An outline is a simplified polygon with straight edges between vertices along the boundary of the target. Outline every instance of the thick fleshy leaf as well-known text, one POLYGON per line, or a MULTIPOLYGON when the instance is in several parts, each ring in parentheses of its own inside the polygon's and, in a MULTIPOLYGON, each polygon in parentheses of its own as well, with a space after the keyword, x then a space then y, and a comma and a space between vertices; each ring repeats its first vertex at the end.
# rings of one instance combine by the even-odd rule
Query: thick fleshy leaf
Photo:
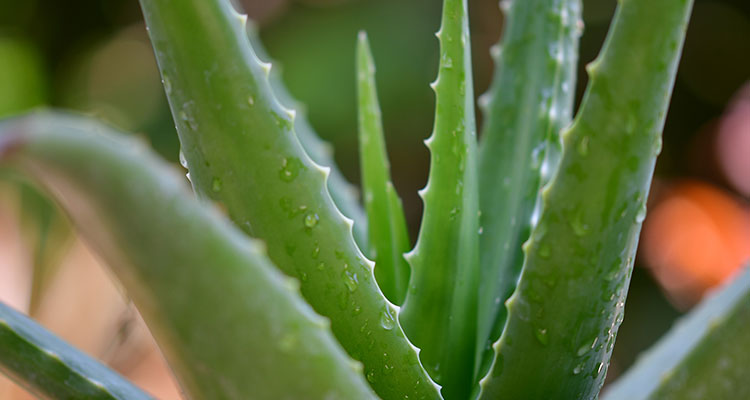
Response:
POLYGON ((327 172, 308 157, 294 132, 294 113, 279 103, 268 80, 270 65, 261 63, 255 55, 245 32, 245 17, 237 14, 228 0, 190 0, 177 3, 167 0, 142 0, 141 4, 154 48, 194 188, 200 195, 221 203, 233 221, 247 233, 265 241, 270 257, 283 272, 299 278, 303 295, 317 312, 331 319, 333 333, 351 356, 363 362, 370 382, 380 396, 386 398, 428 398, 438 396, 437 389, 418 361, 416 351, 395 321, 396 309, 385 298, 376 284, 371 263, 362 254, 352 238, 352 223, 342 215, 332 201, 326 186, 327 172))
POLYGON ((703 399, 722 400, 750 398, 750 382, 747 378, 747 369, 750 364, 750 268, 746 268, 732 281, 712 294, 681 320, 657 343, 638 359, 637 363, 621 377, 605 390, 603 400, 684 399, 703 399))
POLYGON ((590 80, 581 108, 572 126, 563 133, 563 152, 559 168, 543 191, 541 216, 524 248, 526 256, 518 287, 508 301, 508 319, 500 339, 494 346, 497 354, 490 372, 482 381, 482 399, 525 398, 595 398, 603 382, 617 331, 620 324, 646 201, 656 158, 661 148, 661 134, 692 3, 688 0, 651 1, 647 0, 627 0, 620 3, 601 55, 588 67, 590 80))
POLYGON ((371 252, 375 261, 375 276, 382 291, 394 304, 401 305, 406 295, 409 277, 409 266, 404 257, 405 253, 410 250, 410 244, 403 207, 390 178, 390 171, 383 132, 380 108, 378 102, 374 75, 375 69, 366 34, 361 31, 358 38, 357 57, 357 71, 359 118, 359 139, 363 189, 367 213, 371 252))
POLYGON ((178 175, 133 139, 117 135, 112 129, 83 118, 51 113, 40 113, 0 122, 0 160, 29 174, 48 190, 68 214, 78 230, 118 277, 143 315, 183 388, 191 398, 219 398, 236 399, 259 398, 374 398, 361 372, 361 366, 350 359, 333 337, 326 321, 315 313, 300 297, 297 284, 277 271, 265 254, 262 246, 246 237, 210 207, 197 201, 189 192, 178 175))
POLYGON ((72 236, 71 228, 68 222, 52 201, 27 182, 19 182, 18 187, 21 199, 21 212, 24 237, 31 249, 33 268, 33 275, 30 306, 30 314, 33 315, 40 302, 41 297, 57 271, 64 252, 68 249, 72 236))
POLYGON ((408 293, 400 317, 407 334, 421 350, 420 357, 433 378, 443 386, 442 393, 446 399, 465 399, 472 390, 476 334, 477 298, 479 271, 478 224, 477 150, 467 4, 466 0, 445 0, 443 7, 442 25, 437 35, 440 41, 440 66, 437 80, 432 85, 436 94, 435 124, 433 134, 426 142, 431 154, 431 161, 428 184, 420 193, 424 203, 424 214, 416 247, 407 257, 412 269, 408 293))
MULTIPOLYGON (((359 193, 356 187, 349 183, 335 164, 332 146, 320 138, 316 133, 307 118, 305 108, 294 99, 283 84, 280 68, 273 68, 269 74, 268 79, 274 93, 283 107, 296 110, 294 121, 294 131, 302 146, 310 158, 320 166, 329 168, 329 173, 327 181, 327 186, 332 199, 343 215, 353 220, 353 236, 359 246, 364 249, 368 244, 368 222, 364 211, 359 202, 359 193)), ((252 46, 258 56, 262 60, 271 60, 264 48, 258 35, 257 27, 248 19, 247 33, 252 46)))
POLYGON ((51 399, 116 399, 129 400, 152 399, 125 379, 105 366, 66 343, 24 315, 0 302, 0 371, 40 398, 51 399))
POLYGON ((581 0, 519 0, 503 3, 506 17, 501 44, 491 50, 495 63, 495 76, 489 91, 480 98, 480 104, 486 117, 479 146, 480 206, 480 256, 481 270, 477 349, 478 378, 486 373, 493 356, 491 344, 499 338, 507 316, 505 303, 515 288, 524 259, 521 246, 529 237, 533 214, 538 201, 541 186, 548 180, 558 164, 561 150, 560 131, 570 123, 573 106, 579 36, 581 32, 581 0))

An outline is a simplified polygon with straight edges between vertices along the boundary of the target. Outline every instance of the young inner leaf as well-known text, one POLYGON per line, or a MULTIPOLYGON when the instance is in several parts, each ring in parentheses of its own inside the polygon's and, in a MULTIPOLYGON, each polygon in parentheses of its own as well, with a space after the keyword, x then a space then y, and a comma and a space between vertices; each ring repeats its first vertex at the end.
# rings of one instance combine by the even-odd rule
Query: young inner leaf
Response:
POLYGON ((481 270, 477 349, 477 378, 484 375, 492 359, 491 343, 498 339, 507 317, 505 303, 515 288, 523 262, 522 243, 528 239, 534 213, 538 213, 540 188, 556 170, 561 146, 559 131, 570 123, 573 105, 578 44, 581 20, 579 0, 522 0, 512 2, 505 10, 506 20, 501 46, 493 49, 496 73, 490 91, 482 96, 480 103, 486 117, 479 148, 479 163, 481 219, 480 254, 481 270))
POLYGON ((579 112, 572 126, 563 133, 563 152, 558 171, 543 191, 541 216, 524 248, 526 256, 517 289, 508 301, 508 319, 500 339, 494 346, 497 353, 490 374, 482 381, 482 398, 595 398, 603 383, 616 334, 623 317, 623 309, 655 161, 660 149, 661 133, 692 3, 688 0, 654 2, 650 0, 629 0, 620 2, 601 55, 588 67, 590 81, 579 112))
POLYGON ((404 257, 410 246, 405 218, 401 202, 391 182, 381 119, 381 113, 377 98, 374 74, 375 70, 366 34, 360 31, 357 49, 357 74, 359 109, 359 139, 364 198, 368 217, 369 236, 375 260, 375 276, 382 291, 394 304, 401 305, 407 292, 409 273, 409 267, 404 257))
POLYGON ((416 247, 407 257, 412 269, 409 291, 401 313, 400 318, 408 335, 421 350, 420 357, 433 378, 443 386, 442 393, 446 399, 466 399, 472 390, 475 346, 478 280, 478 207, 476 142, 469 31, 467 15, 467 2, 463 0, 446 0, 443 7, 442 26, 437 35, 440 41, 440 65, 438 79, 432 84, 436 94, 436 108, 434 133, 426 142, 431 152, 431 165, 427 187, 420 192, 424 202, 424 215, 416 247))

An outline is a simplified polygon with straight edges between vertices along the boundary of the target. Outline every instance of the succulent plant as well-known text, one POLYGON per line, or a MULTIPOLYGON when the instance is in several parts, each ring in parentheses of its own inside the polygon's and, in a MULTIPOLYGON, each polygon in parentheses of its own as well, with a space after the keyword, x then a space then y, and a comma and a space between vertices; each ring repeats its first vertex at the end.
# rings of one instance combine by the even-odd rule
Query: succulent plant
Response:
MULTIPOLYGON (((188 398, 579 399, 598 398, 623 311, 645 206, 692 0, 621 0, 599 58, 587 66, 590 79, 583 102, 573 119, 573 91, 581 22, 580 0, 527 0, 501 3, 507 22, 501 44, 494 49, 495 81, 478 103, 486 118, 477 141, 467 0, 444 0, 440 31, 440 69, 433 86, 436 98, 434 131, 426 143, 431 153, 429 180, 422 192, 424 214, 415 248, 411 248, 401 201, 391 181, 375 84, 375 66, 364 31, 357 42, 357 79, 364 208, 333 163, 332 158, 270 68, 252 25, 226 0, 140 0, 182 147, 181 158, 197 197, 187 191, 180 176, 141 143, 89 118, 56 111, 40 111, 0 121, 0 163, 31 176, 62 206, 80 233, 108 264, 139 308, 188 398)), ((703 305, 607 393, 608 398, 726 398, 750 390, 740 374, 748 360, 748 273, 703 305)), ((38 395, 51 398, 149 398, 143 392, 4 305, 0 309, 0 369, 38 395)))

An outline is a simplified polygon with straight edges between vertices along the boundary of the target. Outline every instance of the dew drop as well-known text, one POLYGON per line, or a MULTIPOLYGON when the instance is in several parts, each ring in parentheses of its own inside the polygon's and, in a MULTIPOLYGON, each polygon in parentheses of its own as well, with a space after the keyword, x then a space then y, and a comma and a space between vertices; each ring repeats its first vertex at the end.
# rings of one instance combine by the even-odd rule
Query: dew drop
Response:
POLYGON ((183 110, 179 112, 179 116, 181 120, 187 124, 190 129, 194 131, 198 129, 198 125, 194 118, 193 117, 189 112, 183 110))
POLYGON ((589 226, 583 222, 583 218, 582 211, 579 210, 570 220, 570 225, 575 235, 579 236, 583 236, 589 233, 589 226))
POLYGON ((582 156, 586 156, 588 154, 589 148, 589 138, 588 136, 584 136, 578 143, 576 148, 577 148, 578 153, 582 156))
POLYGON ((635 222, 637 223, 641 223, 645 220, 647 211, 645 203, 643 203, 639 208, 635 217, 635 222))
POLYGON ((299 174, 300 170, 305 169, 305 168, 301 161, 293 156, 289 158, 284 158, 282 162, 282 166, 279 172, 279 176, 282 180, 286 182, 292 182, 299 174))
POLYGON ((584 367, 584 364, 582 363, 580 363, 574 367, 573 371, 572 371, 574 375, 576 375, 580 374, 584 367))
POLYGON ((317 259, 320 253, 320 247, 319 247, 316 242, 316 247, 313 249, 312 254, 311 253, 313 259, 317 259))
POLYGON ((181 149, 179 152, 179 160, 180 164, 183 168, 188 169, 188 164, 185 156, 183 151, 181 149))
POLYGON ((446 54, 444 54, 442 58, 442 61, 441 66, 446 69, 451 69, 453 66, 453 61, 451 57, 446 54))
POLYGON ((615 263, 604 277, 605 280, 609 282, 613 281, 619 274, 620 262, 619 264, 619 261, 615 263))
POLYGON ((576 353, 579 357, 583 356, 587 353, 594 348, 598 340, 598 337, 595 337, 590 343, 586 343, 579 348, 576 353))
POLYGON ((305 215, 304 222, 305 227, 310 228, 312 228, 316 226, 319 220, 319 218, 318 214, 314 213, 309 213, 305 215))
POLYGON ((172 88, 171 81, 167 75, 163 75, 163 77, 162 82, 165 90, 165 94, 170 95, 172 91, 172 88))
POLYGON ((391 313, 390 309, 386 306, 382 312, 381 311, 380 320, 380 325, 386 330, 390 330, 394 328, 395 326, 395 322, 391 313))
POLYGON ((253 96, 249 96, 248 99, 248 104, 251 106, 255 105, 254 104, 254 98, 253 96))
POLYGON ((366 375, 366 379, 371 383, 375 383, 376 381, 375 372, 372 370, 370 370, 366 375))
POLYGON ((222 188, 222 182, 220 178, 216 177, 214 177, 212 181, 212 188, 213 192, 220 192, 222 188))
POLYGON ((322 271, 325 269, 325 264, 322 262, 320 262, 317 266, 317 270, 322 271))
POLYGON ((279 114, 273 111, 270 112, 270 113, 272 117, 275 121, 277 126, 282 129, 287 130, 291 129, 293 124, 290 118, 282 116, 279 114))
POLYGON ((352 271, 346 268, 342 273, 342 277, 346 286, 350 292, 356 291, 358 286, 358 279, 357 274, 352 271))
POLYGON ((451 220, 456 218, 456 217, 460 211, 458 208, 453 208, 450 212, 449 216, 451 220))
POLYGON ((653 145, 653 155, 658 156, 661 152, 663 144, 663 141, 661 135, 658 135, 653 145))
POLYGON ((534 332, 536 338, 539 342, 541 345, 545 346, 549 343, 548 330, 544 328, 536 328, 534 332))

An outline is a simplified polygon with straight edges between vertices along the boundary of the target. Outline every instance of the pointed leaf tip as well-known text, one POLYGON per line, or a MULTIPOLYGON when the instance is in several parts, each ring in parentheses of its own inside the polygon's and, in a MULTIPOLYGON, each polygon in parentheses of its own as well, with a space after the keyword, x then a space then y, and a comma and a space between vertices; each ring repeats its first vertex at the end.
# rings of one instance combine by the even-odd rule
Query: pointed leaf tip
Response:
POLYGON ((409 267, 403 255, 409 248, 410 244, 406 222, 401 201, 391 182, 388 160, 374 76, 375 70, 373 59, 366 34, 361 30, 357 47, 357 80, 359 115, 359 136, 363 191, 365 195, 365 205, 369 220, 368 224, 371 250, 376 262, 375 276, 382 291, 391 302, 398 305, 402 304, 407 291, 409 276, 409 267))

